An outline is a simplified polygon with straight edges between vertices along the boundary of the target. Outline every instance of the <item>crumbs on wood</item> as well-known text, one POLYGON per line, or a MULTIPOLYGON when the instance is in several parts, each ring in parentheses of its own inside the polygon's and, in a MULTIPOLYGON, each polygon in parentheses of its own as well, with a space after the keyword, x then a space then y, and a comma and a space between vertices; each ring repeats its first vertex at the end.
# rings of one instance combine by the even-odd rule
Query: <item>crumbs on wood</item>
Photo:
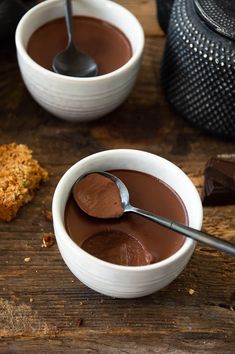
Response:
POLYGON ((55 243, 55 237, 53 233, 51 232, 47 232, 49 233, 44 233, 42 239, 42 243, 41 247, 47 248, 53 246, 55 243))

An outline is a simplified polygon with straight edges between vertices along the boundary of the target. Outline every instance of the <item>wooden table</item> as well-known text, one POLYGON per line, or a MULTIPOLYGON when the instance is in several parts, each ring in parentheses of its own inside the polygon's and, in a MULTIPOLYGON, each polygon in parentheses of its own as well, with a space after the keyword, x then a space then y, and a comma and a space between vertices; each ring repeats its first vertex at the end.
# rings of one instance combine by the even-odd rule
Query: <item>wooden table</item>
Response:
MULTIPOLYGON (((28 93, 20 77, 14 49, 1 49, 0 66, 1 79, 0 86, 0 143, 14 142, 27 144, 34 151, 34 157, 49 171, 50 179, 38 192, 34 200, 22 209, 15 220, 9 223, 0 222, 0 321, 0 353, 71 353, 86 354, 100 353, 104 354, 129 353, 133 354, 156 353, 235 353, 235 259, 204 246, 198 246, 185 271, 168 287, 148 297, 130 300, 119 300, 103 296, 89 289, 77 280, 64 264, 56 245, 49 248, 41 248, 43 232, 53 232, 52 223, 46 220, 43 210, 50 210, 53 191, 62 174, 74 163, 85 156, 105 149, 126 147, 142 149, 162 156, 174 162, 188 174, 200 191, 202 185, 204 166, 209 157, 219 153, 235 153, 235 143, 210 136, 192 127, 184 120, 172 112, 162 93, 159 81, 159 70, 165 39, 155 21, 155 5, 153 0, 118 1, 134 12, 143 24, 146 34, 146 45, 141 72, 135 87, 127 101, 113 113, 95 122, 73 124, 55 118, 38 106, 28 93), (23 261, 28 257, 32 258, 30 262, 23 261)), ((235 243, 235 206, 204 208, 204 230, 235 243)))

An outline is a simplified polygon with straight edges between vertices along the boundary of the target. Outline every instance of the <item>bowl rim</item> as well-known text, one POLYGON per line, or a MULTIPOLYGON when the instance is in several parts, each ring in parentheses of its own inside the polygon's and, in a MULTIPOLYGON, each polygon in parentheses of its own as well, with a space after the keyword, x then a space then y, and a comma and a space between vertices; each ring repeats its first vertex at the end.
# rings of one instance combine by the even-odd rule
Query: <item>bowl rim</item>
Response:
POLYGON ((108 268, 123 271, 136 272, 140 271, 143 272, 162 268, 170 264, 172 264, 182 257, 186 256, 191 249, 193 251, 197 242, 187 237, 182 245, 174 254, 163 260, 149 265, 137 266, 126 266, 110 263, 102 260, 90 254, 77 245, 70 237, 65 228, 65 226, 59 215, 59 207, 61 200, 63 186, 71 174, 78 169, 81 164, 92 158, 94 159, 102 155, 106 156, 120 152, 125 153, 129 153, 136 152, 143 155, 150 155, 155 157, 160 160, 161 160, 170 165, 187 178, 194 195, 194 205, 197 203, 199 214, 197 218, 197 226, 195 228, 200 230, 203 218, 203 210, 201 200, 198 191, 188 176, 177 166, 168 160, 158 155, 146 151, 135 149, 109 149, 86 156, 71 166, 62 176, 55 189, 52 202, 52 210, 54 231, 59 229, 60 236, 55 232, 56 239, 61 236, 67 241, 69 246, 74 248, 75 252, 79 253, 91 260, 108 268))
MULTIPOLYGON (((111 0, 100 0, 95 3, 99 3, 102 8, 102 3, 110 8, 118 8, 127 13, 129 17, 133 19, 136 24, 136 28, 139 32, 138 47, 136 51, 126 63, 119 68, 109 73, 104 74, 99 76, 82 78, 63 75, 56 73, 45 68, 40 65, 31 58, 27 51, 22 42, 22 31, 25 25, 30 19, 31 15, 35 13, 42 8, 52 7, 61 1, 59 0, 48 0, 38 4, 34 6, 25 13, 19 22, 16 28, 15 35, 15 42, 17 51, 24 59, 27 63, 29 65, 37 70, 40 70, 43 74, 62 80, 66 80, 70 82, 84 82, 101 81, 106 80, 110 78, 114 78, 120 74, 125 72, 138 61, 141 56, 143 52, 145 41, 145 37, 143 28, 141 24, 137 18, 133 13, 123 6, 111 0)), ((110 22, 114 26, 116 25, 110 22)), ((41 27, 39 25, 37 28, 41 27)))

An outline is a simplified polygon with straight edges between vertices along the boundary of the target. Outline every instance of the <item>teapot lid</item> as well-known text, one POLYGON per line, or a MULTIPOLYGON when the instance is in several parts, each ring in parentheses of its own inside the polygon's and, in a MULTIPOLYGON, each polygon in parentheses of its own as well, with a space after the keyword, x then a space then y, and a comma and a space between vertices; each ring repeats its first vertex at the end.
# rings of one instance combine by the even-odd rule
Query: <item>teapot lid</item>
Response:
POLYGON ((194 0, 195 5, 198 12, 205 22, 214 29, 218 32, 225 36, 235 40, 235 0, 194 0))

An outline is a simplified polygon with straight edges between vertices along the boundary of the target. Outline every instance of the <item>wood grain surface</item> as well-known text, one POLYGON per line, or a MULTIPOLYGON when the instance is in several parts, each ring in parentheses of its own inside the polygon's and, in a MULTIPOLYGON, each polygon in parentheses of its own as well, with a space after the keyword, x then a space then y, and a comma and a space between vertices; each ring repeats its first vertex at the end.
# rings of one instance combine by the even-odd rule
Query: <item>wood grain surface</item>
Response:
MULTIPOLYGON (((136 13, 144 25, 147 33, 143 63, 139 77, 134 89, 127 101, 114 112, 99 120, 88 123, 69 123, 55 118, 45 111, 32 99, 21 80, 14 48, 1 48, 0 65, 0 143, 14 142, 27 144, 33 151, 35 157, 51 176, 38 192, 33 201, 21 209, 15 220, 9 223, 0 222, 0 353, 50 353, 107 354, 126 353, 130 354, 171 353, 217 353, 226 354, 235 352, 235 259, 204 246, 197 247, 191 260, 181 275, 166 288, 150 296, 137 299, 121 300, 103 296, 91 290, 77 280, 64 264, 56 245, 49 248, 41 248, 43 233, 53 231, 52 223, 45 218, 44 211, 51 209, 52 196, 56 185, 63 174, 73 163, 94 152, 112 148, 138 148, 160 155, 175 163, 187 173, 200 192, 203 182, 203 169, 208 158, 219 153, 235 153, 235 141, 225 141, 198 130, 173 112, 164 98, 159 79, 159 71, 165 40, 155 22, 154 1, 118 1, 136 13), (23 261, 30 256, 30 262, 23 261)), ((235 205, 220 207, 204 208, 204 230, 235 243, 235 205)))

